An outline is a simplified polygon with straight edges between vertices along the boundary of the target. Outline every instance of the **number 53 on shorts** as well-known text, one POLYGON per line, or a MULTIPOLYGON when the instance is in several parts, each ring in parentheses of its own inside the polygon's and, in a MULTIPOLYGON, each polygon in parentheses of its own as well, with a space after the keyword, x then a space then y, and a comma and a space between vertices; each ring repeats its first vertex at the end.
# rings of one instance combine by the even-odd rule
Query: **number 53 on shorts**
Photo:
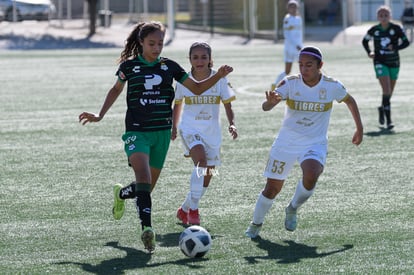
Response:
POLYGON ((289 172, 291 167, 288 167, 290 166, 286 164, 286 162, 275 159, 269 158, 264 172, 264 176, 268 178, 283 180, 286 179, 287 175, 289 172))

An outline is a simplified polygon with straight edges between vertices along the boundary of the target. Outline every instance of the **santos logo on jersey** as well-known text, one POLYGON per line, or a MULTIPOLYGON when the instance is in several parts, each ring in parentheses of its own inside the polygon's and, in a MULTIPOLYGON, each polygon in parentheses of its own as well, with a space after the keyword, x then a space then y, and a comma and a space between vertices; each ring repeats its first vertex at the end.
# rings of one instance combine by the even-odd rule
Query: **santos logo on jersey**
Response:
POLYGON ((142 106, 158 104, 166 104, 167 102, 167 100, 165 99, 142 99, 141 97, 140 102, 142 106))

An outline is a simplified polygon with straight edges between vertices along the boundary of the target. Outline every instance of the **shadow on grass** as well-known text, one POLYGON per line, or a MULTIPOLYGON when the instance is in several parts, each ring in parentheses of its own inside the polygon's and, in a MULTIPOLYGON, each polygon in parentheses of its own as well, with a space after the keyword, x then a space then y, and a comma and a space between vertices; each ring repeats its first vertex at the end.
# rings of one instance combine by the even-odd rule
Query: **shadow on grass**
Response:
POLYGON ((380 127, 378 131, 372 131, 364 133, 364 135, 372 137, 376 137, 384 135, 391 135, 396 133, 392 130, 390 130, 386 128, 380 127))
POLYGON ((284 264, 297 263, 304 259, 322 258, 333 254, 342 252, 353 248, 353 245, 343 245, 343 248, 335 250, 329 252, 319 253, 317 251, 317 247, 313 246, 309 246, 304 244, 300 244, 290 240, 282 241, 288 245, 283 245, 271 242, 263 239, 259 237, 251 240, 256 242, 258 247, 261 249, 268 251, 268 256, 259 256, 257 257, 253 256, 245 257, 246 261, 250 264, 254 264, 258 263, 258 260, 277 260, 277 263, 284 264))
MULTIPOLYGON (((70 265, 70 264, 79 266, 85 272, 102 275, 113 274, 115 275, 120 274, 124 274, 131 270, 138 270, 140 269, 174 264, 179 265, 184 265, 192 269, 200 269, 204 266, 197 264, 203 262, 208 261, 208 258, 188 258, 183 255, 183 257, 177 260, 151 264, 149 262, 151 259, 152 255, 143 250, 138 250, 134 248, 119 245, 119 242, 109 242, 104 245, 110 247, 126 252, 125 256, 121 258, 116 258, 105 260, 95 265, 88 263, 66 261, 55 263, 59 265, 70 265)), ((157 235, 157 245, 161 247, 172 247, 176 246, 178 250, 178 243, 179 233, 170 233, 172 234, 161 235, 157 235)))
POLYGON ((0 42, 4 44, 4 49, 11 50, 40 50, 63 49, 77 49, 100 48, 111 48, 118 47, 115 43, 97 42, 90 41, 90 37, 80 38, 82 39, 76 39, 65 37, 56 37, 48 34, 37 37, 28 37, 17 35, 0 35, 0 42))

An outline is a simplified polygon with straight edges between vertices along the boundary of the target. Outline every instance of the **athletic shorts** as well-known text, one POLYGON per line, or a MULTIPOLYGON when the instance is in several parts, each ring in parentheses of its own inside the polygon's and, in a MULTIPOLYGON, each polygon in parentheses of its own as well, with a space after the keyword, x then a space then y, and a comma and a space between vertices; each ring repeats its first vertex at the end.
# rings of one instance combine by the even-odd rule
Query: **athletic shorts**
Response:
POLYGON ((136 131, 132 132, 127 132, 121 137, 124 142, 124 149, 128 159, 132 154, 140 152, 149 155, 149 166, 155 168, 162 169, 164 164, 169 147, 171 135, 171 130, 166 130, 147 132, 140 132, 136 131))
POLYGON ((184 131, 180 130, 181 142, 182 140, 184 151, 184 156, 189 158, 190 154, 189 153, 191 149, 192 148, 197 145, 201 145, 203 146, 206 153, 207 163, 208 166, 218 166, 221 164, 220 155, 220 147, 216 147, 210 146, 202 136, 201 134, 194 132, 184 131))
POLYGON ((298 60, 299 55, 299 51, 295 48, 287 47, 285 47, 284 52, 284 59, 285 63, 292 63, 297 60, 298 60))
POLYGON ((374 68, 376 73, 376 77, 378 78, 384 76, 388 76, 393 80, 397 80, 398 78, 399 71, 399 67, 389 67, 383 64, 374 64, 374 68))
POLYGON ((286 148, 279 146, 272 146, 267 164, 263 175, 267 178, 282 180, 286 179, 290 171, 296 162, 301 163, 305 160, 309 159, 313 159, 318 161, 324 166, 326 161, 327 149, 327 145, 315 145, 308 147, 296 147, 296 149, 286 148))

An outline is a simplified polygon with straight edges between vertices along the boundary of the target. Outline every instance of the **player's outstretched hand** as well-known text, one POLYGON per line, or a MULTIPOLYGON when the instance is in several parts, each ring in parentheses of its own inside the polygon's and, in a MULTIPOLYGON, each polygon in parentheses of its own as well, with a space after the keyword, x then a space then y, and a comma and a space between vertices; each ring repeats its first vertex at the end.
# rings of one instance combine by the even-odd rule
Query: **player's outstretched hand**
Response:
POLYGON ((233 67, 227 65, 223 65, 218 69, 218 73, 219 73, 221 77, 225 77, 226 76, 233 71, 233 67))
POLYGON ((93 113, 85 112, 84 112, 79 115, 79 123, 83 123, 81 124, 84 125, 89 122, 98 122, 103 118, 98 115, 93 113))
POLYGON ((282 97, 279 93, 272 91, 266 91, 266 99, 269 103, 273 105, 277 105, 282 99, 282 97))

